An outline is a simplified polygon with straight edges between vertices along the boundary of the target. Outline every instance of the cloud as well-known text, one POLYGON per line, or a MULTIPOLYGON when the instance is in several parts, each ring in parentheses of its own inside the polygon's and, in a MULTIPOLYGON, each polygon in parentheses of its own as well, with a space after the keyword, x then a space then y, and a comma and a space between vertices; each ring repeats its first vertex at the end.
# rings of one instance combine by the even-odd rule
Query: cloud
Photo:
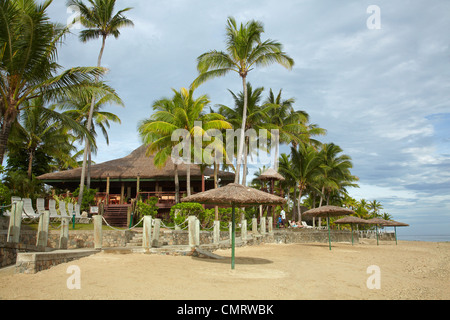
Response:
MULTIPOLYGON (((221 50, 225 48, 225 25, 228 16, 234 16, 239 22, 253 19, 262 20, 266 31, 263 37, 277 40, 283 43, 285 51, 297 62, 291 72, 277 65, 253 70, 247 79, 254 85, 277 91, 283 89, 284 98, 296 97, 296 107, 309 112, 312 122, 328 130, 328 135, 320 140, 337 143, 354 161, 353 173, 359 176, 361 188, 352 191, 356 196, 381 201, 387 211, 393 215, 423 223, 427 219, 436 224, 448 216, 448 187, 450 183, 449 81, 450 77, 448 31, 450 23, 446 13, 450 11, 450 3, 444 0, 428 2, 377 1, 381 11, 381 30, 369 30, 366 25, 369 14, 365 11, 372 1, 344 1, 282 0, 213 2, 201 0, 118 1, 118 7, 133 6, 128 15, 135 21, 135 28, 124 30, 119 40, 108 39, 103 62, 111 69, 106 80, 117 90, 126 104, 126 109, 110 109, 122 119, 122 126, 113 125, 110 134, 111 146, 100 145, 97 162, 120 157, 140 144, 136 129, 138 122, 151 114, 151 105, 154 100, 171 95, 171 89, 189 85, 196 76, 196 59, 200 54, 213 49, 221 50)), ((60 52, 60 61, 66 66, 95 64, 100 46, 99 42, 81 43, 72 35, 60 52)), ((238 92, 243 88, 237 75, 231 74, 209 82, 197 89, 198 94, 207 93, 214 104, 233 104, 227 89, 238 92)), ((50 10, 52 18, 64 23, 68 16, 63 1, 53 2, 50 10)))

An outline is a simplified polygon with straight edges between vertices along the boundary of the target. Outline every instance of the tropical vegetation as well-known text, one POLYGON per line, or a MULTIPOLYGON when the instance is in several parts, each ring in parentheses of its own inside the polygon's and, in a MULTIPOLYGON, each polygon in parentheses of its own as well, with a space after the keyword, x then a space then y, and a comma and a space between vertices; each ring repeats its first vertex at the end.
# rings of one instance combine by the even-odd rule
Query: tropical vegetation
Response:
MULTIPOLYGON (((219 186, 217 175, 220 164, 223 170, 234 170, 236 183, 247 184, 249 161, 259 153, 271 153, 273 168, 284 176, 285 180, 275 182, 275 192, 289 199, 285 209, 293 220, 301 221, 302 207, 312 208, 327 205, 336 205, 351 208, 361 218, 381 217, 391 219, 378 200, 353 199, 347 189, 357 187, 358 177, 352 174, 353 162, 340 146, 330 142, 322 143, 319 138, 325 135, 327 130, 311 122, 309 114, 299 108, 295 97, 286 97, 280 88, 265 88, 261 85, 253 86, 248 78, 254 68, 277 64, 291 70, 295 61, 284 51, 281 42, 262 39, 264 27, 262 22, 253 20, 240 23, 230 16, 226 24, 225 51, 212 50, 200 55, 196 60, 198 73, 188 88, 172 89, 172 96, 160 98, 153 102, 148 116, 139 123, 138 132, 149 154, 154 154, 154 164, 159 167, 165 166, 170 159, 174 160, 174 171, 176 203, 171 212, 174 223, 179 223, 189 214, 195 214, 202 218, 202 224, 209 226, 220 215, 223 221, 231 217, 228 209, 205 209, 201 206, 180 203, 179 167, 183 163, 187 169, 186 193, 190 196, 190 172, 192 163, 197 163, 203 168, 213 165, 215 174, 215 188, 219 186), (237 73, 242 81, 242 92, 234 92, 229 89, 234 105, 225 105, 217 101, 213 103, 207 94, 197 94, 199 86, 212 79, 224 76, 231 72, 237 73), (279 137, 273 146, 269 141, 252 141, 244 132, 264 130, 279 137), (228 129, 241 130, 236 148, 229 150, 223 143, 223 135, 228 129), (213 144, 223 161, 213 156, 208 148, 213 144), (220 131, 220 136, 212 134, 212 130, 220 131)), ((63 71, 58 62, 58 50, 69 33, 68 27, 51 22, 47 12, 53 0, 0 0, 0 166, 3 181, 0 187, 0 201, 8 203, 10 195, 35 198, 50 191, 34 177, 48 172, 81 167, 82 171, 79 188, 74 193, 83 207, 87 207, 95 195, 95 190, 90 189, 89 174, 92 153, 96 151, 99 131, 109 143, 108 131, 111 123, 120 123, 119 117, 104 108, 111 105, 125 106, 115 90, 102 81, 105 69, 101 67, 107 37, 119 38, 121 28, 133 26, 133 22, 124 15, 132 8, 116 9, 116 0, 70 0, 66 3, 79 9, 82 27, 79 40, 83 42, 100 39, 101 45, 96 66, 74 67, 63 71)), ((148 203, 138 201, 137 208, 139 215, 156 215, 155 198, 148 203)), ((259 213, 259 208, 250 208, 243 213, 248 218, 259 213)), ((267 188, 261 180, 253 179, 250 184, 258 188, 267 188)), ((266 168, 261 166, 255 176, 262 174, 266 168)))

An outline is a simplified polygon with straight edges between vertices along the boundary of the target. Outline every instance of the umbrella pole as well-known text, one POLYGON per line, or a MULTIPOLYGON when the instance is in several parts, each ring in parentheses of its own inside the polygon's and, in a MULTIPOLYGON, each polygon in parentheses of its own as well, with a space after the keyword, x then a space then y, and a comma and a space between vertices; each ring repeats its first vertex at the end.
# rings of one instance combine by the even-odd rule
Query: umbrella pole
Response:
POLYGON ((231 269, 234 270, 235 268, 235 207, 233 204, 232 209, 232 250, 231 265, 231 269))
POLYGON ((354 243, 353 232, 353 224, 351 224, 351 228, 352 240, 352 247, 354 243))
POLYGON ((396 226, 394 226, 395 235, 396 245, 399 245, 397 243, 397 239, 396 226))
POLYGON ((379 245, 378 234, 378 226, 376 223, 376 231, 377 243, 377 247, 379 245))
POLYGON ((328 228, 329 244, 329 249, 331 252, 331 241, 330 230, 329 215, 327 215, 327 224, 328 228))

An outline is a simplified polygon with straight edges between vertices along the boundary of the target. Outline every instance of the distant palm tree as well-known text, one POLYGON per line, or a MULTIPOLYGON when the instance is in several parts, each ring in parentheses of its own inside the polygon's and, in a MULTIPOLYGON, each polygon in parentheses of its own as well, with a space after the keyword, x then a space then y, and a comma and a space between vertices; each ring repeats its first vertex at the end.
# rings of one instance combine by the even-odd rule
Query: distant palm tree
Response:
MULTIPOLYGON (((57 63, 57 49, 63 38, 67 34, 68 29, 50 22, 46 10, 53 1, 46 1, 42 3, 37 3, 32 0, 0 0, 0 165, 2 164, 6 151, 7 144, 12 126, 24 108, 34 107, 26 103, 41 96, 46 101, 53 100, 61 97, 73 90, 88 91, 92 92, 99 89, 92 85, 93 77, 98 77, 105 71, 101 68, 83 67, 72 68, 58 74, 60 67, 57 63)), ((74 122, 71 127, 89 137, 87 131, 74 122)))
POLYGON ((242 132, 237 157, 237 161, 235 183, 239 183, 239 175, 244 147, 244 132, 246 127, 247 113, 247 88, 246 81, 248 73, 255 67, 260 66, 266 66, 275 63, 277 63, 289 69, 293 68, 294 62, 284 51, 283 53, 281 43, 271 40, 261 41, 261 34, 265 31, 262 22, 251 20, 244 25, 241 23, 239 27, 234 18, 229 17, 227 22, 226 33, 226 52, 213 50, 203 54, 198 57, 198 66, 199 75, 190 86, 196 88, 207 80, 225 75, 231 71, 238 73, 242 80, 244 96, 244 103, 241 128, 242 132))
MULTIPOLYGON (((132 9, 130 8, 126 8, 114 13, 115 9, 116 0, 88 0, 91 6, 90 8, 82 0, 69 0, 67 3, 68 6, 73 6, 77 7, 80 13, 80 22, 86 29, 81 31, 79 37, 82 42, 86 42, 90 40, 101 38, 102 40, 102 44, 98 58, 97 66, 100 68, 107 37, 112 35, 117 39, 120 35, 120 29, 124 27, 134 26, 133 22, 122 14, 132 9)), ((80 190, 78 202, 81 206, 84 190, 84 183, 86 172, 86 164, 90 148, 89 147, 89 141, 85 140, 85 150, 83 158, 83 163, 80 184, 80 190)), ((92 122, 95 105, 96 96, 92 96, 91 105, 87 123, 87 129, 90 133, 92 126, 92 122)))
POLYGON ((373 215, 373 217, 378 217, 379 213, 378 212, 383 209, 383 208, 382 204, 378 201, 376 200, 372 200, 374 201, 370 201, 368 205, 369 210, 371 210, 373 215))

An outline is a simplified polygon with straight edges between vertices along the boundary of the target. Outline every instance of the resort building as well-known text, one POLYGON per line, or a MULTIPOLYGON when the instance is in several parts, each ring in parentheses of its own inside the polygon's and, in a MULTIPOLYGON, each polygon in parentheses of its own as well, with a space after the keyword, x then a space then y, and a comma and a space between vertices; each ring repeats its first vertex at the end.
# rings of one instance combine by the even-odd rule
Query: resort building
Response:
MULTIPOLYGON (((118 206, 129 206, 131 199, 136 199, 138 195, 145 198, 151 196, 158 197, 159 215, 165 215, 175 203, 175 167, 170 158, 164 167, 159 168, 154 165, 154 156, 146 156, 146 146, 143 145, 124 158, 109 161, 91 166, 91 189, 98 189, 97 202, 103 202, 107 207, 118 206)), ((72 192, 79 187, 82 168, 78 168, 70 170, 45 174, 37 178, 45 183, 59 189, 72 192)), ((214 188, 214 170, 210 168, 202 168, 198 165, 192 164, 190 168, 191 194, 214 188)), ((186 195, 187 165, 179 164, 178 170, 180 193, 180 198, 186 195)), ((218 177, 219 185, 225 185, 234 181, 234 173, 230 172, 218 171, 218 177)))

